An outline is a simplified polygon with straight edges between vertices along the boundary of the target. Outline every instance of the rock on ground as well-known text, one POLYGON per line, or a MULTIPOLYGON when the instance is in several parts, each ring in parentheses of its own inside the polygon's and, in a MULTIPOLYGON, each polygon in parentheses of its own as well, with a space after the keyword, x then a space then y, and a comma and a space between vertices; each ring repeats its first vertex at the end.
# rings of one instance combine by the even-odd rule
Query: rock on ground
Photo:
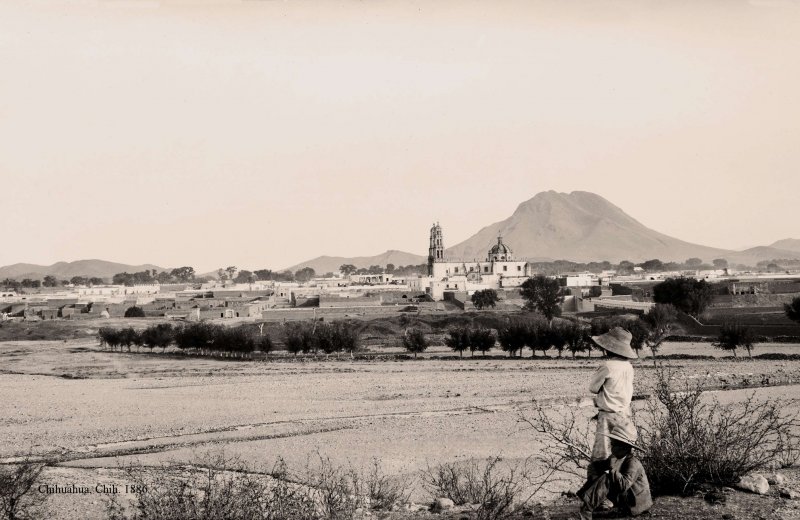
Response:
POLYGON ((750 491, 750 492, 762 495, 766 494, 769 490, 769 481, 762 475, 755 474, 753 475, 749 475, 742 477, 740 481, 736 486, 739 489, 750 491))

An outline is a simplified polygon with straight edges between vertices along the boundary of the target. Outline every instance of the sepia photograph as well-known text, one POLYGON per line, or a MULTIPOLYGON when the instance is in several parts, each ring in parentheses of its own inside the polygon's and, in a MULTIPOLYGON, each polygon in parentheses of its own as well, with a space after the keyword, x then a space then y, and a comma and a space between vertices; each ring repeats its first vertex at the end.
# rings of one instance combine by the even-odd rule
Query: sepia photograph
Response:
POLYGON ((580 520, 603 519, 800 520, 800 0, 2 0, 0 12, 0 520, 580 520))

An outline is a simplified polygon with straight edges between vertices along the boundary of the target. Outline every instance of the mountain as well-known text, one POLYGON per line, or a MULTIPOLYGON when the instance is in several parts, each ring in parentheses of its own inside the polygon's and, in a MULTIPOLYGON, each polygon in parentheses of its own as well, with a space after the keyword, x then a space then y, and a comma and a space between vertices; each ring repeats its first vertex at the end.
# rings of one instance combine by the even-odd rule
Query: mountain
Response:
POLYGON ((445 254, 448 258, 483 259, 491 246, 497 242, 498 235, 502 235, 504 243, 510 247, 517 258, 538 259, 563 259, 582 262, 608 260, 612 262, 627 260, 638 262, 655 258, 665 261, 683 261, 691 257, 698 257, 706 261, 727 256, 730 251, 689 243, 663 234, 648 228, 602 197, 592 193, 580 191, 565 193, 541 192, 529 200, 520 204, 509 218, 485 227, 466 240, 446 249, 445 254))
MULTIPOLYGON (((389 250, 378 255, 362 257, 344 257, 322 256, 292 266, 286 269, 294 272, 304 267, 309 267, 313 268, 315 272, 321 274, 338 271, 339 267, 344 264, 351 264, 359 268, 367 268, 373 265, 378 265, 383 267, 390 263, 397 267, 411 265, 417 265, 427 263, 427 257, 396 250, 389 250)), ((421 240, 426 240, 426 237, 421 240)))
POLYGON ((759 246, 736 252, 732 252, 724 257, 732 264, 741 264, 754 266, 761 261, 768 261, 778 259, 800 259, 800 251, 794 251, 786 249, 781 249, 771 246, 759 246))
MULTIPOLYGON (((800 239, 787 238, 782 240, 777 241, 770 245, 769 247, 781 250, 792 251, 800 254, 800 239)), ((780 257, 774 257, 777 258, 782 258, 780 257)))
POLYGON ((93 259, 68 262, 58 262, 49 266, 21 263, 0 267, 0 279, 11 278, 19 281, 26 278, 41 279, 46 275, 52 275, 61 280, 70 278, 74 276, 95 277, 110 279, 115 274, 123 272, 131 273, 154 269, 158 271, 164 271, 165 269, 151 264, 137 265, 131 265, 93 259))

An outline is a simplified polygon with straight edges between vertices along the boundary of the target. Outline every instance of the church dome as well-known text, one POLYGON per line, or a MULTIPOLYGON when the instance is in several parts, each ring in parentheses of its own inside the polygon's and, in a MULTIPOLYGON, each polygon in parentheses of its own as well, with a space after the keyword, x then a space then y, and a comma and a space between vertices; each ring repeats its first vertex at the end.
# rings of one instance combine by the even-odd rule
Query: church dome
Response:
POLYGON ((490 249, 488 253, 489 261, 503 261, 510 260, 513 253, 510 247, 502 242, 502 236, 498 236, 498 242, 490 249))

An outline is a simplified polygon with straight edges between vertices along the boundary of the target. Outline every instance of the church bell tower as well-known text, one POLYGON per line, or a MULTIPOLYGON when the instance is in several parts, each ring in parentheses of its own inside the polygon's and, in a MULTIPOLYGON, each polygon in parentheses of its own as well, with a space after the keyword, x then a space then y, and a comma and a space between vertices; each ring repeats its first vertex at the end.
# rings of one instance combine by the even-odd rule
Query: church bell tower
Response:
POLYGON ((444 259, 444 252, 442 232, 441 227, 437 221, 432 227, 430 231, 429 253, 428 258, 428 276, 433 276, 433 264, 436 262, 442 262, 444 259))

